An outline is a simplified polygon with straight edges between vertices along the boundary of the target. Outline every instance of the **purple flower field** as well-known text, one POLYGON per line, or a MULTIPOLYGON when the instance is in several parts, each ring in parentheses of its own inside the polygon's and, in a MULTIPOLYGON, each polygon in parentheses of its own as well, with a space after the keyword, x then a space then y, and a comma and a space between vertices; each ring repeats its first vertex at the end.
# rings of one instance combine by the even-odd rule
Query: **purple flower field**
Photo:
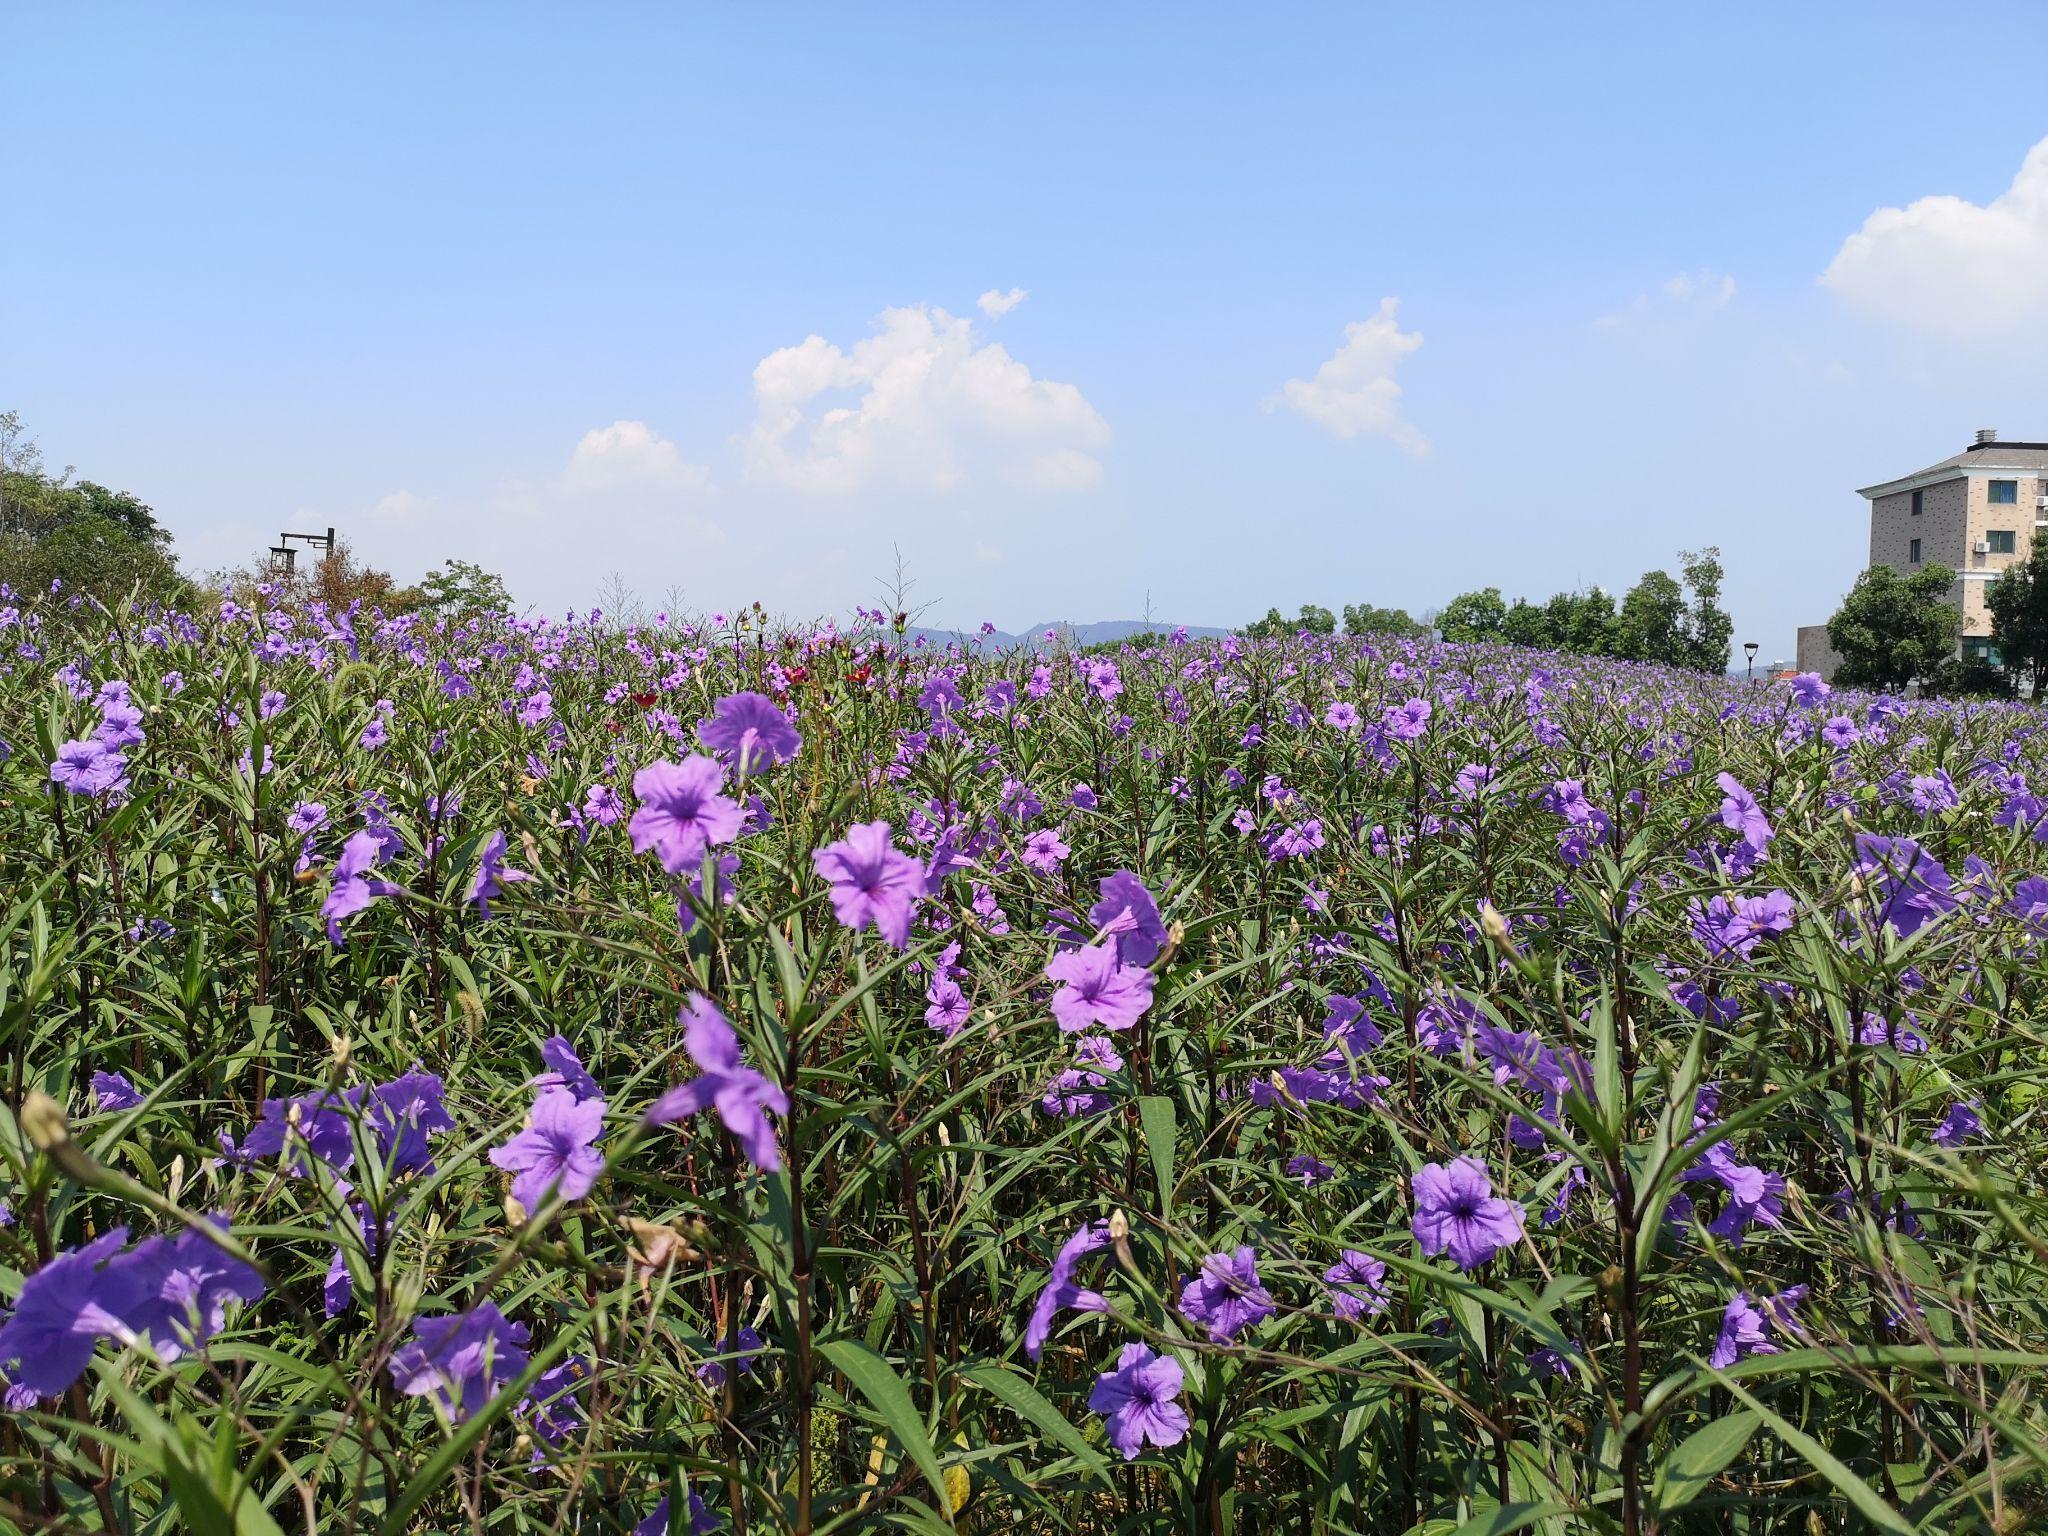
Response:
POLYGON ((2032 708, 1835 694, 1816 678, 1755 685, 1614 662, 1392 639, 1148 640, 1086 653, 908 645, 884 615, 787 628, 750 611, 635 629, 588 617, 430 624, 234 593, 209 611, 102 614, 0 592, 0 998, 7 1075, 0 1218, 0 1529, 141 1531, 1345 1533, 2019 1531, 2048 1520, 2047 735, 2032 708))

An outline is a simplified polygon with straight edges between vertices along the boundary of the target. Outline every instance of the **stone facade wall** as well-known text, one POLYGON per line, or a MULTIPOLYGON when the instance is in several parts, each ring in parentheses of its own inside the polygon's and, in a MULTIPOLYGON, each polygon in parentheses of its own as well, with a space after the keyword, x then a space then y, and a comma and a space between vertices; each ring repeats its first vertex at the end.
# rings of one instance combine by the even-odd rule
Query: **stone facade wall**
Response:
POLYGON ((1797 631, 1796 664, 1798 672, 1818 672, 1824 680, 1831 680, 1840 664, 1841 658, 1831 645, 1826 624, 1800 626, 1797 631))

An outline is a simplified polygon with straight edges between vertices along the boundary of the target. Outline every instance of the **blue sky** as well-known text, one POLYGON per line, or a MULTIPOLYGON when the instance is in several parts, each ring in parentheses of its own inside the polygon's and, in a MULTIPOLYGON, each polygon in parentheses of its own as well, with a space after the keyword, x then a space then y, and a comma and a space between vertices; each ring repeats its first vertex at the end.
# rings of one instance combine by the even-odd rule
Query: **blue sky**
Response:
POLYGON ((946 623, 1134 616, 1233 624, 1275 605, 1373 600, 1423 610, 1466 588, 1623 587, 1688 546, 1720 545, 1739 637, 1789 655, 1795 625, 1824 618, 1863 560, 1868 525, 1853 488, 1946 457, 1981 426, 2048 440, 2048 149, 2042 6, 1419 7, 211 7, 22 7, 7 17, 8 237, 0 241, 0 406, 21 410, 51 461, 144 496, 198 567, 244 558, 283 528, 334 525, 403 576, 454 554, 500 569, 527 602, 587 605, 613 570, 648 597, 826 613, 869 599, 896 543, 946 623))

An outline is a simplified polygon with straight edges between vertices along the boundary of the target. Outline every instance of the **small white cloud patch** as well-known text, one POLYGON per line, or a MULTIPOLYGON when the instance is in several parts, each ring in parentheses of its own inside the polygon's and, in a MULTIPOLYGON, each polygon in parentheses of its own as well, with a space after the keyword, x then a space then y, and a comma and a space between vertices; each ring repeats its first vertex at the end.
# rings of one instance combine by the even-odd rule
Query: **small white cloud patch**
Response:
POLYGON ((1422 346, 1422 334, 1400 331, 1396 318, 1398 298, 1386 297, 1372 318, 1346 325, 1342 344, 1310 379, 1289 379, 1279 395, 1266 401, 1269 410, 1283 406, 1313 420, 1343 440, 1362 435, 1384 437, 1417 456, 1430 452, 1429 440, 1403 416, 1400 404, 1402 391, 1393 374, 1402 360, 1422 346))
POLYGON ((980 294, 976 306, 991 320, 998 319, 1015 309, 1028 298, 1028 291, 1016 286, 1005 292, 992 289, 980 294))

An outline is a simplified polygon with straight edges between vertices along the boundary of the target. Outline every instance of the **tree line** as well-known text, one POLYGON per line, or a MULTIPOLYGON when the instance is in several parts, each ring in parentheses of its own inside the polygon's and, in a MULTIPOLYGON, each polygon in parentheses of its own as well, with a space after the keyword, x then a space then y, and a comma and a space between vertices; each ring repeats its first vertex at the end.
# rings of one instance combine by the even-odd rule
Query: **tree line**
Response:
MULTIPOLYGON (((1556 594, 1539 604, 1520 597, 1509 603, 1496 586, 1457 595, 1425 622, 1400 609, 1361 604, 1342 608, 1346 634, 1437 635, 1451 643, 1501 642, 1534 648, 1643 661, 1711 673, 1727 670, 1733 621, 1719 603, 1724 574, 1717 548, 1695 551, 1681 552, 1678 578, 1661 569, 1646 572, 1618 603, 1600 587, 1556 594)), ((1274 608, 1242 631, 1255 638, 1302 632, 1335 634, 1338 616, 1311 603, 1292 621, 1274 608)))
POLYGON ((0 413, 0 583, 19 593, 59 593, 82 599, 81 611, 123 603, 133 594, 152 601, 190 606, 202 591, 231 586, 242 592, 266 582, 287 602, 320 601, 337 610, 359 600, 391 612, 416 612, 430 618, 456 618, 480 612, 503 612, 514 606, 501 578, 473 562, 452 559, 409 585, 358 557, 343 538, 316 559, 306 559, 289 572, 261 552, 244 565, 190 577, 172 553, 173 536, 140 496, 75 477, 73 466, 52 473, 17 412, 0 413))

